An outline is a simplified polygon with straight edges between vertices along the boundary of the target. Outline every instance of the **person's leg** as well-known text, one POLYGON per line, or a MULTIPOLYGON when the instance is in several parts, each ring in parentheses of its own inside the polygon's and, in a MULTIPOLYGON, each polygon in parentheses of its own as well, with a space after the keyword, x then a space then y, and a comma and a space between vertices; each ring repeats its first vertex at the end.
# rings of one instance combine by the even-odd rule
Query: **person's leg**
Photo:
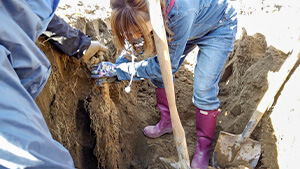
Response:
POLYGON ((209 155, 211 147, 212 142, 213 142, 216 125, 215 125, 217 120, 217 116, 219 113, 218 109, 212 110, 202 110, 196 107, 196 124, 197 138, 196 146, 193 158, 191 163, 191 167, 194 168, 206 169, 208 165, 209 161, 209 155))
MULTIPOLYGON (((164 87, 162 78, 155 78, 157 79, 152 79, 152 82, 158 87, 154 90, 156 91, 156 96, 157 106, 160 112, 160 121, 155 125, 150 125, 144 128, 144 133, 147 137, 154 138, 160 137, 160 136, 164 134, 171 133, 172 131, 172 127, 168 102, 167 100, 166 93, 164 87)), ((184 60, 187 54, 195 48, 197 46, 194 44, 187 44, 184 53, 181 58, 179 64, 177 71, 184 60)))
MULTIPOLYGON (((197 58, 197 63, 194 72, 194 88, 193 101, 196 107, 196 126, 197 134, 198 138, 193 158, 191 164, 191 168, 198 168, 203 169, 207 168, 209 161, 209 154, 213 140, 216 124, 217 116, 219 112, 218 109, 220 105, 220 101, 217 97, 219 90, 218 84, 219 82, 223 67, 226 61, 229 54, 232 50, 236 32, 236 19, 223 17, 223 18, 216 27, 216 28, 200 40, 198 44, 200 48, 197 58)), ((227 10, 230 11, 231 9, 227 10)))
POLYGON ((170 114, 168 102, 165 90, 164 88, 156 88, 155 90, 156 92, 156 96, 157 106, 160 112, 160 121, 155 125, 151 125, 144 128, 144 133, 147 137, 154 138, 160 137, 160 136, 164 134, 171 133, 172 131, 172 127, 170 114))

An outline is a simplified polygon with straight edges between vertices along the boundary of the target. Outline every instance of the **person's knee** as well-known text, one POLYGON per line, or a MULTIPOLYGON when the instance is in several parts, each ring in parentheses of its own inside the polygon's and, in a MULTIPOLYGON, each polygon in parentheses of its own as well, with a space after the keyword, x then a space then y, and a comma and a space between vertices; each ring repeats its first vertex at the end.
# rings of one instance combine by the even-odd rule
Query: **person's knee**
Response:
POLYGON ((220 104, 218 97, 217 97, 219 89, 218 85, 213 83, 212 84, 204 83, 206 82, 200 83, 195 83, 194 81, 193 101, 196 107, 206 110, 212 110, 218 108, 220 104))

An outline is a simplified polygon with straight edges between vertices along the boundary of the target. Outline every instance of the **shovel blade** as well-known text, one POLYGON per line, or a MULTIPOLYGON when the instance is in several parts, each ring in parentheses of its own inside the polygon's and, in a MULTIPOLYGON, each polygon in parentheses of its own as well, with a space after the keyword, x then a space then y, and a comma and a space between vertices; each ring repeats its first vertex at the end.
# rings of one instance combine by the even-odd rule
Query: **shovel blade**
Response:
POLYGON ((223 168, 232 166, 241 165, 249 166, 253 168, 257 165, 258 160, 261 154, 261 146, 260 142, 253 140, 249 138, 246 140, 239 146, 237 146, 237 142, 241 136, 221 131, 213 154, 213 166, 215 167, 219 167, 223 168))

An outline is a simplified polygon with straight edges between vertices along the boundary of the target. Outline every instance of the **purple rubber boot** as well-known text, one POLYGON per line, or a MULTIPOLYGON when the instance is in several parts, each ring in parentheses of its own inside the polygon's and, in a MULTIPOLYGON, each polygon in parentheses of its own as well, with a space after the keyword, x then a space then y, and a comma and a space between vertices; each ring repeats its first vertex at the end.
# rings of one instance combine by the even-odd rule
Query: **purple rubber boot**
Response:
POLYGON ((196 127, 198 139, 196 145, 194 156, 191 163, 191 168, 194 168, 205 169, 208 167, 210 152, 211 147, 214 137, 214 136, 216 125, 217 116, 219 113, 218 109, 214 110, 203 110, 196 108, 196 127))
POLYGON ((161 119, 155 126, 148 126, 144 128, 144 134, 149 137, 151 138, 155 138, 159 137, 164 134, 168 133, 172 133, 172 126, 171 121, 169 108, 167 99, 165 91, 165 89, 161 88, 156 88, 156 93, 157 105, 160 111, 161 119))

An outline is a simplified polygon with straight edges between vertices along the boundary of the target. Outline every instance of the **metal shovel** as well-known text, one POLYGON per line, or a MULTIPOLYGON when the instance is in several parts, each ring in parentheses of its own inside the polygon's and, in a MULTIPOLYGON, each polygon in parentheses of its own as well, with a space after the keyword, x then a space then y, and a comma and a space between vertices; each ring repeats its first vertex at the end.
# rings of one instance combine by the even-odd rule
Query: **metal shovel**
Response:
POLYGON ((170 111, 173 133, 176 147, 179 159, 179 162, 174 162, 168 159, 160 158, 163 161, 167 163, 174 168, 186 169, 190 169, 190 164, 185 135, 185 133, 180 121, 176 106, 175 99, 175 94, 173 81, 173 77, 171 69, 170 59, 168 46, 167 41, 166 34, 163 21, 161 9, 160 0, 147 0, 151 23, 152 24, 155 42, 156 49, 158 57, 162 75, 163 81, 165 88, 170 111))
POLYGON ((299 51, 294 51, 286 60, 280 69, 276 74, 276 83, 269 86, 267 91, 260 102, 242 133, 238 135, 236 135, 221 131, 213 154, 213 166, 217 168, 218 167, 224 168, 237 165, 241 165, 250 166, 253 168, 255 167, 261 154, 261 143, 257 141, 253 140, 249 138, 252 132, 262 117, 265 111, 273 104, 274 98, 280 88, 285 81, 293 67, 294 67, 299 57, 299 51))

